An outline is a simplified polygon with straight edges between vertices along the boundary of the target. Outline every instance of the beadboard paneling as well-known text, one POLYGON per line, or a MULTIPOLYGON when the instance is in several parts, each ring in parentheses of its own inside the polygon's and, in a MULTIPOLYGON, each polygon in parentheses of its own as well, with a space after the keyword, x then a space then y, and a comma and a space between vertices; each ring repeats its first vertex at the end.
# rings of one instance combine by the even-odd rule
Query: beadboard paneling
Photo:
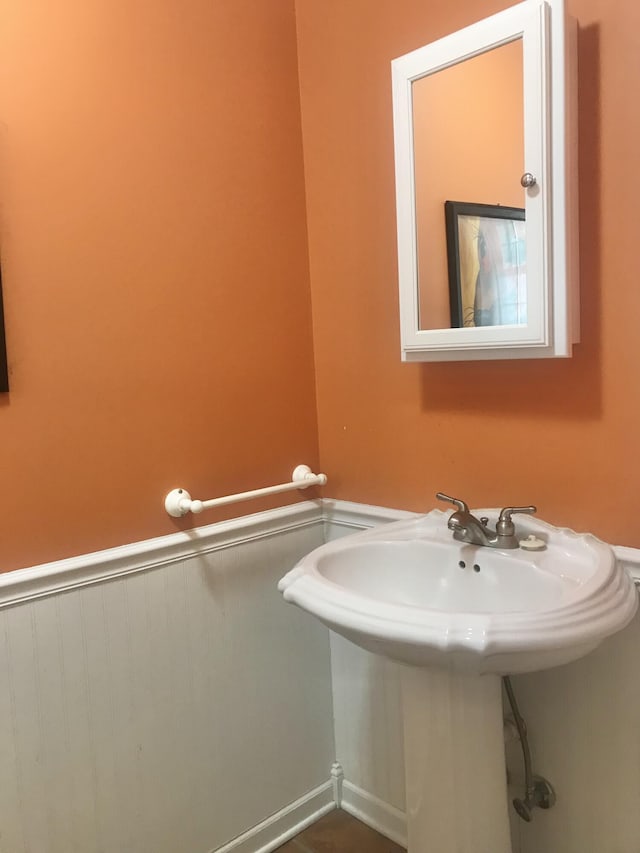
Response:
POLYGON ((300 611, 284 604, 275 586, 278 580, 300 557, 323 541, 319 513, 314 523, 131 574, 23 602, 0 610, 0 851, 8 853, 204 853, 220 847, 326 781, 334 757, 328 631, 300 611))

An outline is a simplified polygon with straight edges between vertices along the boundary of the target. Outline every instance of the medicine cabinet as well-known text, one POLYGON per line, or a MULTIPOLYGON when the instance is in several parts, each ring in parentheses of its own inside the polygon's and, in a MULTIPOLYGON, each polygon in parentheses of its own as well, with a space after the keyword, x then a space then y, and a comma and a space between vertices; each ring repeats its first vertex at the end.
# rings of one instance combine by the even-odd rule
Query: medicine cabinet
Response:
POLYGON ((563 0, 527 0, 392 61, 402 359, 410 361, 569 357, 579 337, 578 287, 576 23, 566 15, 563 0))

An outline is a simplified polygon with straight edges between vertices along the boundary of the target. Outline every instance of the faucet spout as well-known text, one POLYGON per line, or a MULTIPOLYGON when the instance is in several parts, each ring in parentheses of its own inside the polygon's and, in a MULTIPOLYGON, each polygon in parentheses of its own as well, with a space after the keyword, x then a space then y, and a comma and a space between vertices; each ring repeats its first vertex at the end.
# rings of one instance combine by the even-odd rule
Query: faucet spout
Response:
POLYGON ((448 528, 453 531, 454 539, 470 544, 475 544, 487 547, 495 547, 498 539, 497 533, 493 531, 482 521, 478 519, 469 512, 460 511, 456 511, 449 518, 447 524, 448 528))

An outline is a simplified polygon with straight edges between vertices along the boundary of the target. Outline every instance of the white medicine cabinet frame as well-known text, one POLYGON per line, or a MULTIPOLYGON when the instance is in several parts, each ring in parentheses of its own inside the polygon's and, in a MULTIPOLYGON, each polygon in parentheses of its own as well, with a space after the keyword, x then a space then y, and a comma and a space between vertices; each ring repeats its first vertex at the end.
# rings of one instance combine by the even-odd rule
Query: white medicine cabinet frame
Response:
MULTIPOLYGON (((493 359, 571 357, 573 344, 579 341, 579 297, 577 180, 577 24, 565 14, 564 0, 527 0, 392 61, 392 69, 402 361, 439 361, 493 359), (421 328, 420 319, 412 86, 413 82, 518 39, 522 41, 523 72, 524 170, 535 176, 535 184, 525 190, 527 315, 526 325, 500 325, 454 328, 421 328)), ((519 184, 520 174, 513 177, 519 184)))

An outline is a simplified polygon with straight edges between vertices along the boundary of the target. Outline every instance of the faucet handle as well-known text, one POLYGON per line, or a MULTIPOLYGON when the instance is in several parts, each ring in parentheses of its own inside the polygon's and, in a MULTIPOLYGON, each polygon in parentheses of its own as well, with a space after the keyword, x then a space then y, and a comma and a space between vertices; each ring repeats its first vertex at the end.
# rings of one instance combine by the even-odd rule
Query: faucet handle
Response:
POLYGON ((514 513, 520 513, 533 514, 537 512, 537 506, 528 506, 526 507, 506 507, 501 510, 496 528, 498 535, 514 535, 515 529, 511 516, 514 513))
POLYGON ((437 492, 435 496, 439 500, 451 503, 456 506, 459 511, 465 512, 469 512, 469 508, 467 504, 462 500, 452 497, 448 496, 441 492, 437 492))

